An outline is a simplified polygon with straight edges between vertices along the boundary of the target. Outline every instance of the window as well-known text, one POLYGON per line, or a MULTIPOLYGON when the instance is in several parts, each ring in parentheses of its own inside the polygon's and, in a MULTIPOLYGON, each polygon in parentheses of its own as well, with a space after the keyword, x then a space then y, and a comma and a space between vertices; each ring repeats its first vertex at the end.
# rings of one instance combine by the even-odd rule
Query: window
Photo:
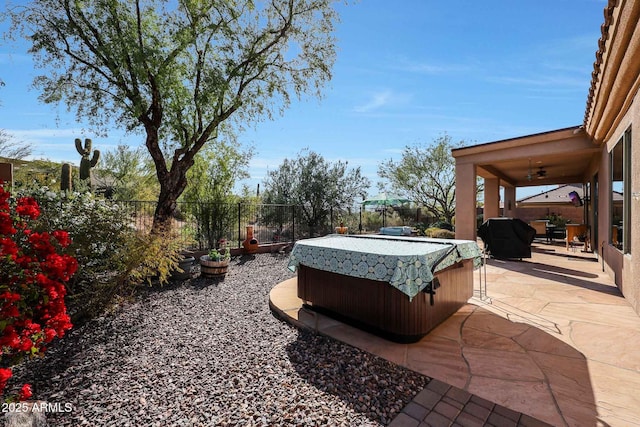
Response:
POLYGON ((611 168, 611 212, 610 216, 611 220, 611 234, 610 243, 624 253, 631 253, 630 238, 630 227, 631 205, 630 201, 631 189, 631 129, 628 129, 616 144, 610 154, 611 168))

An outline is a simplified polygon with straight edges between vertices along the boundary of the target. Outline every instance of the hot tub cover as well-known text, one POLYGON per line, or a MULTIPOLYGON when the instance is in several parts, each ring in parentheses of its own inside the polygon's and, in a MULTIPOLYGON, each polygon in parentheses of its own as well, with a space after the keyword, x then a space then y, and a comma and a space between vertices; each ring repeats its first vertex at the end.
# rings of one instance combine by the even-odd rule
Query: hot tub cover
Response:
POLYGON ((378 235, 357 236, 333 235, 297 241, 290 255, 288 267, 291 271, 295 271, 297 266, 301 264, 305 266, 339 274, 387 282, 412 298, 429 285, 433 278, 433 272, 437 272, 465 259, 474 259, 474 268, 480 265, 481 252, 476 242, 463 240, 415 238, 378 235))

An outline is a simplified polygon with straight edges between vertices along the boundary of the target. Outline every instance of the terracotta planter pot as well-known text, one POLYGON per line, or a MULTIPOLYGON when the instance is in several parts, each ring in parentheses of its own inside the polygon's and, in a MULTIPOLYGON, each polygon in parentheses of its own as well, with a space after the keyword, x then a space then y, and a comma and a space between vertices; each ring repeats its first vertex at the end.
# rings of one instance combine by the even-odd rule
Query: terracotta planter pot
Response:
POLYGON ((209 277, 220 277, 225 275, 228 271, 229 259, 224 260, 216 261, 211 260, 208 255, 204 255, 200 257, 201 271, 201 275, 209 277))

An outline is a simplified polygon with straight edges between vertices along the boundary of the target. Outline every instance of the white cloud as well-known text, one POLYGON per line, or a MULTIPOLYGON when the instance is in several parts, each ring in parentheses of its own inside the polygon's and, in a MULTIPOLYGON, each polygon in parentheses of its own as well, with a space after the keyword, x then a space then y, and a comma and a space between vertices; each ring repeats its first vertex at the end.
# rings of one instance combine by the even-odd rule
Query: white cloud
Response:
POLYGON ((464 71, 468 71, 471 67, 468 65, 462 65, 446 63, 438 63, 434 61, 420 61, 404 56, 399 56, 392 59, 391 64, 392 64, 389 68, 395 71, 401 71, 420 74, 426 74, 433 75, 464 71))
POLYGON ((253 157, 249 163, 249 168, 253 170, 253 169, 266 170, 270 168, 273 169, 277 168, 284 161, 284 157, 280 158, 253 157))
POLYGON ((547 86, 556 86, 565 87, 569 86, 583 89, 585 87, 585 83, 584 79, 580 78, 567 77, 555 75, 544 75, 530 78, 524 77, 515 77, 507 76, 489 77, 487 80, 497 83, 512 85, 547 86))
POLYGON ((381 91, 372 94, 367 102, 356 106, 353 109, 354 112, 362 114, 363 113, 371 113, 379 111, 388 107, 396 107, 409 104, 412 98, 410 94, 398 93, 389 89, 381 91))
POLYGON ((400 155, 403 153, 404 149, 405 148, 390 148, 382 150, 384 152, 382 153, 387 153, 393 155, 400 155))
POLYGON ((71 138, 71 137, 75 138, 84 133, 82 129, 75 128, 59 129, 48 129, 6 129, 6 131, 17 139, 21 139, 27 141, 41 141, 44 139, 71 138))
POLYGON ((370 100, 366 103, 355 107, 353 111, 360 113, 364 113, 376 110, 387 105, 392 97, 391 91, 387 90, 386 91, 373 94, 370 100))
POLYGON ((39 129, 5 129, 11 140, 29 145, 32 150, 32 155, 28 158, 33 159, 47 159, 53 161, 76 162, 79 157, 75 147, 74 140, 79 137, 84 141, 85 137, 93 140, 93 149, 98 149, 103 153, 110 150, 114 150, 118 144, 124 142, 119 138, 100 138, 80 128, 41 128, 39 129))
POLYGON ((400 64, 399 69, 402 70, 416 73, 427 74, 438 74, 444 72, 446 68, 439 66, 433 65, 426 63, 414 63, 412 64, 409 63, 405 64, 400 64))

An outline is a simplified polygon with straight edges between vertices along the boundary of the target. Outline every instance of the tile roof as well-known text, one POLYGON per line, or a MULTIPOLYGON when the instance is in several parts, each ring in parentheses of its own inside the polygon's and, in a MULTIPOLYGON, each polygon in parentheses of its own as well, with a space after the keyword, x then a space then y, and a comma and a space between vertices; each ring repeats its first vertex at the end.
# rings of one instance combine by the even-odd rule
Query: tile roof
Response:
POLYGON ((604 21, 601 27, 601 36, 598 42, 598 49, 595 54, 596 59, 593 65, 593 69, 591 83, 587 99, 584 120, 584 126, 587 126, 589 114, 593 105, 596 88, 598 82, 602 71, 602 61, 604 53, 606 49, 606 43, 609 37, 609 30, 613 20, 613 14, 615 7, 617 7, 619 0, 609 0, 607 5, 604 9, 604 21))

